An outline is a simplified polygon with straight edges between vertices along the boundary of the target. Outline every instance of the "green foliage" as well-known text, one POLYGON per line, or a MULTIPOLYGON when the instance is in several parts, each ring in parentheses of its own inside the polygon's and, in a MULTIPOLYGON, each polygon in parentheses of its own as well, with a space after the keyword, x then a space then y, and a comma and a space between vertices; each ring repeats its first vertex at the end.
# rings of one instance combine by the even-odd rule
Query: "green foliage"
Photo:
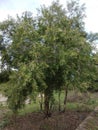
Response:
MULTIPOLYGON (((16 20, 11 18, 1 23, 0 24, 0 31, 2 32, 0 38, 0 42, 2 61, 2 70, 6 65, 6 70, 10 70, 8 85, 5 92, 8 98, 9 107, 14 111, 16 111, 24 105, 26 99, 37 92, 44 93, 44 100, 45 111, 49 112, 49 106, 50 102, 54 100, 53 93, 55 90, 60 91, 64 88, 67 92, 74 87, 78 88, 82 91, 86 89, 95 77, 95 67, 93 61, 93 56, 91 42, 87 41, 87 36, 86 38, 87 33, 85 32, 83 19, 84 15, 84 5, 80 6, 78 2, 74 1, 68 2, 66 11, 58 1, 52 3, 52 4, 49 8, 44 6, 39 9, 39 13, 35 19, 30 12, 25 12, 20 18, 18 15, 16 20)), ((5 81, 7 79, 4 77, 5 81)))
POLYGON ((8 119, 5 119, 1 121, 0 124, 0 129, 2 129, 8 125, 10 123, 8 119))
POLYGON ((0 83, 4 83, 9 81, 9 78, 10 72, 9 72, 5 70, 6 71, 2 71, 0 74, 0 83))

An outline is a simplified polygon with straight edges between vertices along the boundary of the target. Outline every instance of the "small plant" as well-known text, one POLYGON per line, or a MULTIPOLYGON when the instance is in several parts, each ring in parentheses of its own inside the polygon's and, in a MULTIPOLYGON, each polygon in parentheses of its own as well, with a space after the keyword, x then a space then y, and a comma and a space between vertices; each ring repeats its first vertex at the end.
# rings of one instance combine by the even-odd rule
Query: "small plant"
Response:
POLYGON ((8 118, 3 119, 0 123, 0 129, 4 128, 5 127, 9 124, 9 122, 8 118))
POLYGON ((45 124, 41 126, 40 129, 41 130, 50 130, 50 126, 47 124, 45 124))
POLYGON ((88 105, 92 105, 96 104, 96 100, 92 99, 89 99, 87 102, 88 105))

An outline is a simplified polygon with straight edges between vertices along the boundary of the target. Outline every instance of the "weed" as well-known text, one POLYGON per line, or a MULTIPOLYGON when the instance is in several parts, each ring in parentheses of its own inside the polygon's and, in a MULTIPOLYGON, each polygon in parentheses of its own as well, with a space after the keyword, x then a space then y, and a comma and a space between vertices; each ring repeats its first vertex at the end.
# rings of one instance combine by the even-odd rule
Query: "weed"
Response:
POLYGON ((8 118, 3 119, 0 123, 0 128, 2 129, 7 126, 10 122, 9 122, 8 118))

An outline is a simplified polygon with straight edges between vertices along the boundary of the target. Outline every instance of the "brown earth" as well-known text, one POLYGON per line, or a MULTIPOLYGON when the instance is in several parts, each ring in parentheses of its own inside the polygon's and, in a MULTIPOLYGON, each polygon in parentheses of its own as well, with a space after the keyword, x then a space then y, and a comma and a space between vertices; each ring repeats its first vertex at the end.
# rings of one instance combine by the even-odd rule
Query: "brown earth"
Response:
POLYGON ((2 130, 75 130, 84 119, 88 116, 89 112, 82 111, 78 111, 66 110, 66 112, 64 113, 57 112, 53 113, 51 117, 47 119, 48 118, 44 118, 44 115, 41 113, 34 113, 28 114, 24 116, 16 116, 10 117, 9 122, 10 120, 10 124, 7 125, 9 126, 7 126, 2 130))

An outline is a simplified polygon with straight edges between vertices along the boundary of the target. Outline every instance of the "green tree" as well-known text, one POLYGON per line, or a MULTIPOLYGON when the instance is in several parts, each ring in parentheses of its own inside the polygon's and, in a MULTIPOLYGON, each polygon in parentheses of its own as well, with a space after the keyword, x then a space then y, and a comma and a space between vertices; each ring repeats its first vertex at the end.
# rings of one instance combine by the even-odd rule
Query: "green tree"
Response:
POLYGON ((82 20, 83 18, 84 8, 77 3, 76 1, 72 1, 67 5, 68 9, 66 10, 60 5, 58 1, 53 2, 51 6, 47 7, 44 6, 40 8, 36 18, 34 18, 30 12, 26 12, 20 17, 15 20, 11 18, 4 22, 0 23, 1 38, 0 43, 0 47, 4 47, 0 50, 1 52, 3 69, 5 65, 8 71, 9 69, 11 72, 9 76, 9 80, 7 90, 6 92, 8 97, 9 107, 14 111, 15 111, 22 107, 25 103, 26 97, 37 91, 44 94, 44 111, 47 118, 51 114, 50 110, 51 106, 50 104, 53 99, 53 92, 56 90, 60 92, 61 90, 65 90, 64 111, 65 109, 67 100, 68 90, 74 87, 81 89, 79 90, 86 88, 90 83, 92 78, 91 78, 94 72, 93 69, 94 69, 92 51, 92 47, 89 41, 87 41, 87 34, 84 30, 84 24, 82 20))
POLYGON ((41 40, 44 46, 48 47, 49 52, 47 52, 46 59, 47 59, 46 63, 48 64, 48 68, 46 68, 46 73, 45 73, 47 88, 45 89, 46 101, 46 106, 48 112, 49 108, 49 99, 52 94, 54 90, 61 90, 61 88, 65 88, 65 98, 64 103, 66 107, 66 105, 68 90, 71 88, 76 86, 80 89, 84 89, 83 85, 86 84, 86 86, 90 83, 91 73, 92 68, 93 70, 92 63, 93 65, 92 58, 92 48, 89 42, 88 43, 86 37, 86 33, 84 30, 84 24, 83 20, 84 14, 84 5, 80 6, 78 5, 80 4, 75 1, 71 1, 71 3, 68 3, 67 7, 68 7, 67 11, 62 8, 58 1, 57 2, 53 2, 51 6, 47 8, 45 7, 41 8, 38 22, 39 26, 39 32, 42 40, 41 40))
POLYGON ((2 34, 3 38, 3 42, 0 44, 5 48, 1 50, 2 58, 2 62, 3 66, 5 66, 11 70, 9 85, 7 88, 7 92, 8 100, 10 108, 14 110, 14 111, 21 107, 24 104, 26 97, 32 93, 32 91, 36 89, 37 84, 36 82, 40 76, 43 77, 41 70, 44 65, 44 63, 39 61, 40 54, 41 52, 40 51, 42 47, 41 44, 38 44, 38 34, 36 30, 36 26, 32 16, 31 17, 31 13, 27 12, 25 12, 21 17, 17 17, 17 20, 9 19, 8 20, 3 22, 0 27, 2 34))

